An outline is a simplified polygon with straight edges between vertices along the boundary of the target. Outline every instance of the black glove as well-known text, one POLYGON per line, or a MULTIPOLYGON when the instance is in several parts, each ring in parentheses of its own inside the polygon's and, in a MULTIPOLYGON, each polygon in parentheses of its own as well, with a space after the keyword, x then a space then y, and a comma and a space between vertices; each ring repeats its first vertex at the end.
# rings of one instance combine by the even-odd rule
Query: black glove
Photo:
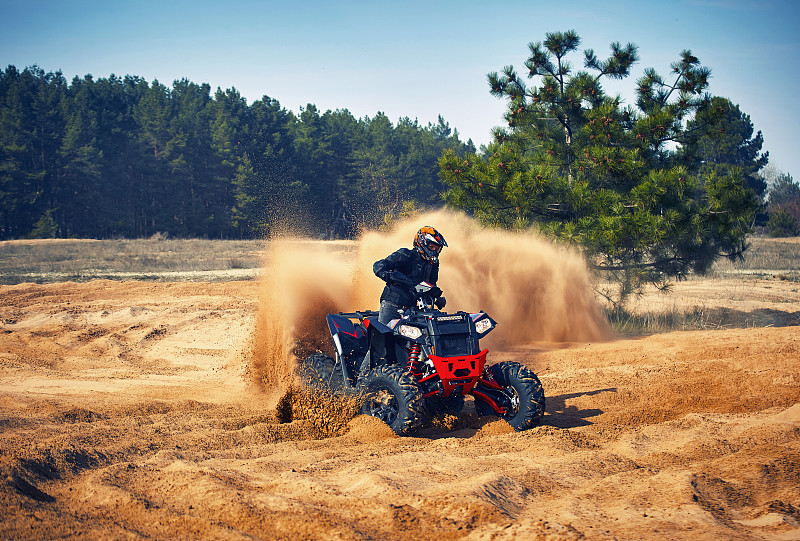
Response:
POLYGON ((436 299, 434 303, 437 309, 443 309, 446 305, 446 298, 443 296, 441 296, 436 299))

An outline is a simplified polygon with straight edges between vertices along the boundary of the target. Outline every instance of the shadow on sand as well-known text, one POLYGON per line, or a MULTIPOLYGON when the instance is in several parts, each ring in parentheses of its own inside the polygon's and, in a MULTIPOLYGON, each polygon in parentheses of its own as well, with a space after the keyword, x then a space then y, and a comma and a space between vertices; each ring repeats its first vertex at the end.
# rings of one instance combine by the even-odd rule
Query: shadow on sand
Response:
POLYGON ((603 410, 597 409, 581 409, 575 406, 567 406, 566 401, 584 396, 592 396, 606 392, 617 392, 617 388, 606 388, 597 390, 579 393, 574 393, 555 396, 547 397, 546 402, 546 414, 543 418, 541 424, 545 426, 550 426, 558 428, 572 428, 594 424, 587 419, 603 414, 603 410))

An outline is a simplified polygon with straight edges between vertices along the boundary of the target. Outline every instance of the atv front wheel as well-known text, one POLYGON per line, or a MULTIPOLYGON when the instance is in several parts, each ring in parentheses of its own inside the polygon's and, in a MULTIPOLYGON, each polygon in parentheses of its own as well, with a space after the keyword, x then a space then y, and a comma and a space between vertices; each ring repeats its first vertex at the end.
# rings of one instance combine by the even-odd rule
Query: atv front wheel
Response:
POLYGON ((495 389, 480 383, 476 386, 476 390, 492 399, 505 413, 498 413, 486 402, 479 397, 475 395, 475 407, 479 415, 497 415, 504 419, 517 431, 525 430, 538 425, 545 410, 545 395, 541 384, 536 375, 528 368, 516 362, 506 361, 487 367, 495 382, 504 389, 495 389))
POLYGON ((399 366, 383 365, 370 370, 362 380, 362 389, 366 398, 360 412, 380 419, 399 435, 407 435, 422 422, 424 410, 424 401, 422 392, 413 376, 408 371, 402 370, 399 366))

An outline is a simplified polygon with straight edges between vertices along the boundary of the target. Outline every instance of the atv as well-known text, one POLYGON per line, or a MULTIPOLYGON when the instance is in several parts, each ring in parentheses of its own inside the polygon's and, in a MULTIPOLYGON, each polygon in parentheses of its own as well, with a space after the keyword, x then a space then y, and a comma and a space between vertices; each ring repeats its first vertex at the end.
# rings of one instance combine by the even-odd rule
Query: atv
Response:
POLYGON ((530 369, 516 362, 508 361, 486 366, 488 350, 479 348, 479 341, 498 325, 487 313, 443 312, 444 302, 439 288, 424 282, 415 287, 416 304, 385 325, 379 322, 377 310, 326 315, 334 346, 335 358, 323 353, 314 353, 299 364, 299 375, 305 385, 336 394, 345 393, 361 395, 365 399, 360 413, 380 418, 399 435, 407 435, 423 423, 424 418, 442 412, 457 413, 463 409, 466 395, 473 396, 476 412, 480 415, 494 415, 503 418, 517 431, 528 429, 538 424, 545 411, 545 397, 540 381, 530 369))

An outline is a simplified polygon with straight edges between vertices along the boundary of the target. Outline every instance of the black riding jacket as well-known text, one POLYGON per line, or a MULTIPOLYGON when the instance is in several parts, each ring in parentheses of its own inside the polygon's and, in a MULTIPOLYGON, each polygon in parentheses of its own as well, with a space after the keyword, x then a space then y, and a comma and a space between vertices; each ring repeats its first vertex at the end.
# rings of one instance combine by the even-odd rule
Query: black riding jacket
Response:
POLYGON ((438 261, 433 263, 423 258, 418 251, 405 248, 401 248, 384 259, 374 262, 373 269, 374 274, 387 283, 380 298, 381 302, 385 300, 400 306, 407 307, 414 303, 413 287, 424 281, 436 286, 438 278, 439 266, 438 261))

